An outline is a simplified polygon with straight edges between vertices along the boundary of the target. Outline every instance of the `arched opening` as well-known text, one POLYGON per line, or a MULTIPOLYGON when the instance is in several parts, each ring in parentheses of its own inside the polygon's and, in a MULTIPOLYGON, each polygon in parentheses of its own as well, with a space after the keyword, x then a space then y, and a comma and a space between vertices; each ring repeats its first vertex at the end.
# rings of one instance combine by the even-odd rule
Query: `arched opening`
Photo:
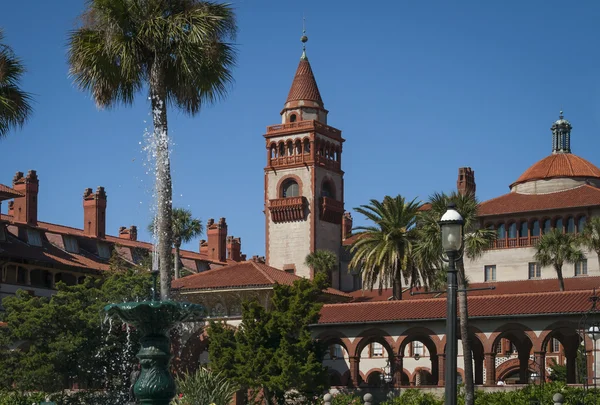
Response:
POLYGON ((334 189, 330 181, 324 181, 322 185, 321 193, 321 197, 324 197, 335 198, 335 194, 334 189))
MULTIPOLYGON (((529 366, 530 356, 532 352, 533 345, 530 338, 525 331, 526 328, 518 324, 512 324, 504 327, 505 330, 495 338, 492 346, 496 356, 495 366, 498 368, 504 363, 508 361, 512 361, 519 364, 519 378, 514 381, 526 385, 529 381, 529 366)), ((497 374, 495 369, 490 373, 498 378, 500 373, 497 374)), ((491 370, 486 370, 487 374, 491 370)))
POLYGON ((497 238, 500 239, 505 239, 506 237, 506 232, 505 225, 502 223, 498 225, 497 232, 497 238))
POLYGON ((415 386, 429 386, 434 385, 432 373, 427 369, 423 368, 416 370, 413 377, 413 382, 415 386))
MULTIPOLYGON (((360 365, 363 361, 372 366, 377 366, 379 371, 383 368, 388 361, 391 367, 390 372, 395 376, 394 352, 392 348, 393 343, 386 332, 382 330, 374 328, 365 331, 361 333, 354 350, 354 354, 357 358, 356 370, 360 370, 360 365)), ((368 376, 366 376, 364 384, 368 384, 368 376)), ((355 375, 358 375, 355 370, 355 375)))
POLYGON ((297 182, 293 179, 288 179, 283 182, 281 190, 281 194, 282 198, 297 197, 299 196, 299 187, 297 182))
POLYGON ((301 155, 302 153, 302 145, 300 140, 296 140, 295 143, 295 154, 297 155, 301 155))
POLYGON ((515 222, 511 223, 510 223, 508 227, 508 237, 509 239, 513 239, 517 237, 517 226, 515 222))
POLYGON ((30 279, 31 285, 35 287, 48 288, 52 288, 52 279, 53 279, 52 275, 49 271, 40 269, 35 269, 30 272, 30 279))
POLYGON ((528 225, 527 221, 523 221, 520 223, 519 236, 521 238, 528 238, 529 234, 528 225))
POLYGON ((585 229, 586 221, 586 215, 582 216, 578 219, 577 230, 577 232, 580 233, 585 229))
POLYGON ((531 236, 534 237, 539 237, 540 235, 540 224, 539 220, 534 220, 532 224, 531 231, 531 236))
POLYGON ((309 154, 310 152, 310 141, 307 139, 305 139, 304 142, 304 152, 305 154, 309 154))
POLYGON ((328 372, 330 386, 335 387, 339 387, 343 386, 342 378, 341 374, 337 371, 330 368, 329 367, 328 372))
POLYGON ((293 113, 293 114, 290 115, 290 117, 289 121, 292 123, 297 121, 297 115, 293 113))
POLYGON ((560 233, 564 232, 563 226, 563 222, 562 218, 557 218, 555 224, 555 229, 557 229, 560 233))
POLYGON ((275 159, 277 156, 277 150, 276 145, 272 144, 270 148, 270 157, 271 159, 275 159))
POLYGON ((548 327, 549 332, 544 337, 541 343, 541 351, 545 352, 545 361, 548 366, 557 371, 549 376, 553 380, 571 384, 584 383, 586 378, 586 352, 585 347, 581 344, 582 340, 576 329, 576 326, 564 323, 556 323, 548 327), (561 372, 561 368, 566 372, 566 376, 561 372))
POLYGON ((279 152, 278 156, 280 157, 284 157, 285 155, 285 146, 283 142, 280 142, 279 145, 279 152))
POLYGON ((569 233, 575 233, 575 221, 573 217, 571 216, 572 217, 568 217, 567 221, 566 232, 569 233))
POLYGON ((287 143, 287 155, 289 156, 293 156, 294 154, 294 149, 293 144, 291 140, 290 139, 287 143))
POLYGON ((372 371, 367 375, 367 379, 366 383, 369 388, 373 388, 380 387, 382 384, 382 373, 379 371, 372 371))
MULTIPOLYGON (((399 352, 403 354, 403 365, 408 369, 420 369, 427 370, 429 374, 424 381, 420 376, 419 381, 421 385, 438 385, 439 365, 438 351, 436 345, 432 339, 432 336, 437 336, 431 331, 424 328, 411 328, 402 334, 406 336, 400 345, 399 352), (422 383, 426 380, 427 384, 422 383)), ((415 374, 412 378, 412 383, 415 383, 415 374)))
POLYGON ((545 219, 543 225, 543 233, 546 234, 550 233, 552 228, 551 224, 551 220, 549 219, 545 219))

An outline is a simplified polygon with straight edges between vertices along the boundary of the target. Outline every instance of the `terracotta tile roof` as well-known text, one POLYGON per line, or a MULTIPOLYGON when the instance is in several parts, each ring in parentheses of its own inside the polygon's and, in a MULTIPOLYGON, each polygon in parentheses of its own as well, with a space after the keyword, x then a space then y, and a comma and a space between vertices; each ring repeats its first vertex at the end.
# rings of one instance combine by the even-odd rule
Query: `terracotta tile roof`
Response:
POLYGON ((342 241, 343 246, 349 246, 353 244, 358 238, 359 234, 353 234, 342 241))
POLYGON ((558 153, 549 156, 537 162, 522 174, 513 185, 531 180, 546 179, 560 177, 577 177, 600 178, 600 169, 588 161, 580 157, 570 153, 558 153))
MULTIPOLYGON (((247 261, 209 270, 172 281, 172 288, 184 290, 205 290, 222 289, 245 288, 268 287, 278 284, 283 284, 290 285, 301 277, 269 266, 265 264, 252 261, 247 261)), ((329 288, 325 291, 331 295, 341 296, 350 299, 350 295, 335 289, 329 288)))
MULTIPOLYGON (((468 298, 469 312, 469 318, 524 315, 536 315, 575 314, 586 312, 590 307, 589 298, 592 294, 591 290, 585 291, 547 292, 537 293, 473 296, 468 298)), ((323 305, 319 324, 359 323, 389 321, 391 322, 438 319, 446 319, 446 298, 441 298, 431 299, 332 304, 323 305)))
MULTIPOLYGON (((471 296, 498 295, 531 293, 550 292, 558 291, 558 279, 541 279, 539 280, 521 280, 513 281, 493 282, 471 283, 468 287, 473 288, 495 287, 495 290, 485 290, 473 291, 468 294, 471 296)), ((600 277, 591 277, 584 276, 580 277, 570 277, 564 279, 566 291, 570 291, 589 290, 593 288, 600 289, 600 277)), ((392 288, 381 290, 381 294, 376 288, 372 291, 368 290, 360 290, 349 293, 353 298, 353 302, 365 302, 388 301, 392 294, 392 288)), ((415 295, 411 295, 411 289, 406 289, 403 293, 403 300, 417 300, 446 297, 444 293, 436 295, 423 294, 415 295)), ((422 289, 415 288, 412 291, 417 292, 426 291, 422 289)))
POLYGON ((600 189, 589 185, 584 185, 571 189, 554 193, 542 194, 531 194, 509 193, 493 199, 481 203, 478 212, 478 216, 487 216, 523 212, 531 212, 567 208, 598 206, 600 205, 600 189))
POLYGON ((305 100, 317 102, 322 107, 323 103, 311 66, 307 59, 301 59, 294 77, 286 102, 305 100))
POLYGON ((0 201, 9 199, 17 197, 21 197, 24 195, 23 194, 5 185, 1 184, 0 185, 0 201))

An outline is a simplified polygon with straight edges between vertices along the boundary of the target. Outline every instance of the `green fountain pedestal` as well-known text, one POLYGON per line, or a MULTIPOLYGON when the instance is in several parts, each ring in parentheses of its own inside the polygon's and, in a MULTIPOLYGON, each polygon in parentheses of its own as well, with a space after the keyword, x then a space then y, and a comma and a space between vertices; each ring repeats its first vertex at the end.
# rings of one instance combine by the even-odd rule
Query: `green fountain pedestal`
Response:
POLYGON ((136 328, 142 335, 140 340, 141 348, 137 355, 141 365, 141 373, 134 387, 135 398, 143 405, 169 405, 176 393, 175 382, 169 370, 169 364, 171 359, 169 331, 178 323, 204 320, 204 307, 200 305, 181 302, 153 300, 149 301, 114 304, 107 305, 103 310, 111 317, 118 317, 124 322, 136 328))

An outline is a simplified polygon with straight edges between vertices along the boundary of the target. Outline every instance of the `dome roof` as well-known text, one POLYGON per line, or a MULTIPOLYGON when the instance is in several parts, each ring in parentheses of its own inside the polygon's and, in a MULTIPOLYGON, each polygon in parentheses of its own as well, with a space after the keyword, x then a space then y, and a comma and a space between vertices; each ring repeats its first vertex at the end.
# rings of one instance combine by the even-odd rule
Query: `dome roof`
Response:
POLYGON ((571 178, 596 178, 600 179, 600 169, 586 160, 580 157, 570 153, 555 153, 537 162, 522 174, 513 185, 535 180, 547 179, 564 177, 571 178))

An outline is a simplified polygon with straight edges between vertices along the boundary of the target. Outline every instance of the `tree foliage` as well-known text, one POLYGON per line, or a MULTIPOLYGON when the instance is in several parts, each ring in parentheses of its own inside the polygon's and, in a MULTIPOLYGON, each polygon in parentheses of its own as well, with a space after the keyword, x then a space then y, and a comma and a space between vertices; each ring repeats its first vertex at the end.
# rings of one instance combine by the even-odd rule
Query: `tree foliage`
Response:
POLYGON ((178 391, 182 397, 173 401, 174 405, 206 405, 210 404, 217 405, 229 405, 233 397, 237 390, 236 386, 222 375, 211 371, 205 368, 199 368, 195 373, 181 375, 176 378, 176 382, 178 391))
POLYGON ((4 137, 13 128, 22 126, 30 115, 32 111, 31 102, 31 95, 21 89, 20 84, 22 76, 25 72, 25 68, 22 62, 15 54, 12 48, 8 45, 4 43, 4 37, 3 30, 0 28, 0 138, 4 137))
POLYGON ((104 316, 102 309, 107 303, 144 299, 149 296, 151 281, 147 272, 141 273, 132 268, 113 273, 102 279, 87 277, 84 283, 72 286, 58 283, 56 293, 50 298, 33 296, 20 289, 15 296, 5 298, 2 303, 5 310, 3 319, 9 326, 0 329, 0 381, 1 387, 21 390, 42 390, 46 392, 55 392, 76 383, 81 387, 123 389, 132 367, 137 361, 133 357, 137 350, 137 336, 134 330, 129 331, 118 320, 111 320, 109 324, 101 322, 104 316))
POLYGON ((552 266, 556 272, 559 282, 560 292, 565 290, 562 268, 565 263, 577 263, 585 258, 580 246, 580 240, 575 234, 569 233, 564 233, 558 229, 552 229, 551 231, 542 235, 536 247, 535 259, 539 262, 541 266, 552 266))
POLYGON ((313 270, 313 274, 322 273, 326 274, 329 280, 331 280, 331 274, 332 270, 337 266, 338 260, 337 256, 332 252, 328 250, 317 250, 311 253, 306 256, 305 261, 305 265, 309 267, 313 270))
POLYGON ((318 301, 327 282, 324 274, 318 274, 313 281, 302 279, 295 281, 293 285, 275 285, 268 309, 264 308, 258 301, 248 301, 243 303, 242 323, 236 332, 223 323, 211 322, 208 332, 210 339, 209 351, 210 367, 240 385, 257 393, 261 390, 264 396, 253 398, 269 404, 285 404, 286 393, 292 390, 311 401, 324 391, 328 373, 322 363, 325 349, 311 337, 309 326, 319 320, 321 305, 318 301))

